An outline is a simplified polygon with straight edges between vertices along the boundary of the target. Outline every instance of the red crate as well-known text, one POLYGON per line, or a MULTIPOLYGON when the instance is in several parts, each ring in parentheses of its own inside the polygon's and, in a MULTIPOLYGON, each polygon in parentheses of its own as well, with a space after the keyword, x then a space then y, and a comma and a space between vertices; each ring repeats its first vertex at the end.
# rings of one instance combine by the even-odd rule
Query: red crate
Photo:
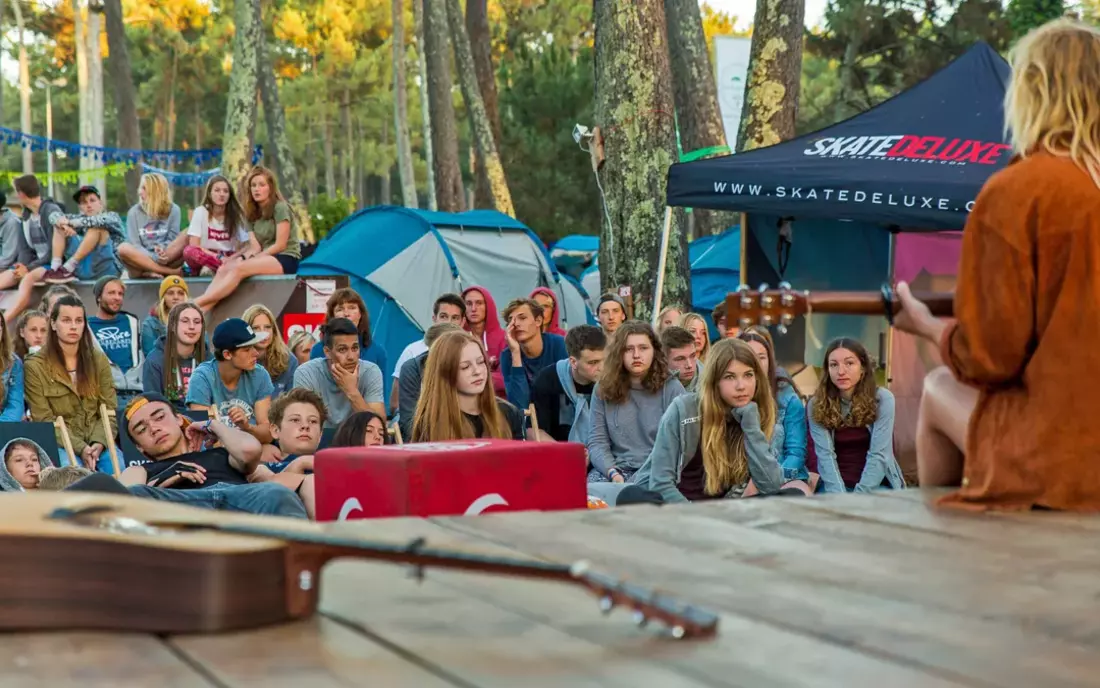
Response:
POLYGON ((500 440, 464 440, 451 442, 409 444, 398 446, 324 449, 314 457, 318 521, 349 520, 384 517, 470 515, 493 511, 586 509, 586 459, 583 445, 572 443, 542 443, 500 440))

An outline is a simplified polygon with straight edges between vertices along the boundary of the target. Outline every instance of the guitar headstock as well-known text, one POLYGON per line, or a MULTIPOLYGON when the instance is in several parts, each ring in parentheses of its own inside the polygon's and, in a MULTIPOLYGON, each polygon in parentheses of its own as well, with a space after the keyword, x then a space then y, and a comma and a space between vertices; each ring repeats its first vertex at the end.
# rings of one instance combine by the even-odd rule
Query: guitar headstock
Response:
POLYGON ((654 620, 660 621, 668 627, 670 635, 676 639, 708 637, 716 635, 719 616, 704 609, 685 604, 673 597, 599 573, 590 571, 587 562, 578 562, 571 567, 572 576, 586 586, 599 597, 600 610, 607 615, 616 607, 632 609, 634 622, 641 627, 654 620))
POLYGON ((761 284, 758 289, 752 290, 746 285, 741 285, 737 292, 730 292, 726 298, 728 328, 738 327, 743 330, 756 325, 767 327, 776 326, 781 334, 785 334, 787 328, 796 318, 809 312, 807 297, 807 293, 793 290, 789 283, 781 282, 778 289, 769 289, 768 284, 761 284))

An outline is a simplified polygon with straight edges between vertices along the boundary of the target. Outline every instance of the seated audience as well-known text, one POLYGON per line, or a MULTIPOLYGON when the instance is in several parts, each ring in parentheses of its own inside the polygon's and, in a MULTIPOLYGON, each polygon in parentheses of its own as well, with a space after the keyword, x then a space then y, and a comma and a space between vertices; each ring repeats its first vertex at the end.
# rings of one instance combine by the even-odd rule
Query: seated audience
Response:
POLYGON ((79 298, 79 294, 74 289, 68 285, 60 284, 54 284, 48 286, 39 303, 37 309, 47 315, 51 313, 54 305, 61 296, 67 295, 79 298))
POLYGON ((503 352, 508 346, 505 332, 497 316, 496 302, 488 290, 479 286, 470 286, 461 293, 466 305, 466 322, 465 329, 479 339, 487 354, 492 376, 493 389, 497 395, 502 397, 506 395, 505 383, 500 366, 500 360, 503 352))
POLYGON ((530 387, 538 373, 544 369, 553 367, 557 362, 568 358, 564 338, 559 335, 542 332, 542 311, 537 302, 527 299, 518 299, 509 303, 502 315, 508 325, 506 331, 508 347, 501 355, 501 369, 504 376, 508 400, 523 410, 530 404, 530 387))
POLYGON ((327 427, 336 427, 354 412, 369 411, 385 417, 382 373, 374 363, 360 359, 359 331, 349 319, 335 318, 326 325, 324 333, 324 358, 312 360, 298 368, 294 378, 293 387, 308 389, 321 397, 328 412, 327 427))
POLYGON ((622 298, 615 294, 609 293, 603 295, 600 299, 597 306, 597 318, 605 334, 609 339, 614 333, 626 320, 626 307, 622 298))
POLYGON ((827 373, 808 405, 809 428, 818 472, 821 478, 821 490, 825 492, 868 491, 884 486, 901 489, 905 486, 902 473, 893 453, 894 397, 886 388, 877 385, 868 352, 862 344, 852 339, 842 338, 832 342, 826 349, 824 364, 827 373))
POLYGON ((337 428, 329 447, 364 447, 381 446, 386 444, 387 432, 385 420, 380 416, 369 411, 355 412, 346 418, 337 428))
POLYGON ((216 327, 213 336, 214 360, 203 362, 194 368, 185 400, 190 410, 206 410, 212 418, 217 417, 224 424, 233 426, 253 436, 263 445, 272 442, 268 412, 272 401, 273 385, 269 374, 262 366, 258 366, 256 344, 271 335, 254 332, 243 319, 233 318, 224 321, 216 327))
MULTIPOLYGON (((466 304, 459 295, 447 293, 437 298, 433 306, 432 324, 447 322, 462 326, 465 321, 466 304)), ((399 405, 399 393, 400 371, 406 362, 427 352, 428 346, 424 337, 409 344, 402 352, 398 358, 395 366, 389 404, 391 412, 396 411, 399 405)))
POLYGON ((529 295, 529 299, 535 302, 541 311, 542 319, 541 332, 553 334, 563 337, 567 334, 560 326, 560 310, 557 297, 551 289, 544 287, 538 287, 529 295))
MULTIPOLYGON (((25 308, 33 288, 42 282, 50 260, 54 230, 52 219, 65 214, 62 206, 52 199, 42 197, 40 184, 34 175, 24 175, 15 179, 12 184, 23 210, 23 244, 30 250, 25 251, 27 262, 17 262, 0 274, 0 290, 10 290, 18 284, 20 289, 18 301, 23 302, 25 308)), ((22 310, 9 307, 5 314, 10 319, 17 317, 22 310)))
POLYGON ((298 366, 298 362, 280 336, 275 315, 267 306, 256 304, 246 309, 242 317, 249 326, 258 334, 265 334, 269 335, 256 344, 258 363, 264 367, 270 375, 274 390, 272 394, 273 399, 294 386, 294 377, 298 366))
POLYGON ((51 459, 37 443, 28 439, 13 439, 6 444, 1 452, 4 460, 0 472, 0 491, 9 492, 21 492, 29 490, 39 489, 41 473, 53 466, 51 459))
POLYGON ((14 341, 14 352, 20 359, 25 360, 29 355, 37 352, 45 343, 48 330, 48 318, 44 312, 37 310, 30 310, 23 313, 16 321, 14 329, 16 334, 14 341))
POLYGON ((706 360, 711 344, 708 328, 705 319, 700 315, 696 313, 685 313, 678 324, 692 334, 696 345, 696 358, 701 364, 705 364, 706 360))
MULTIPOLYGON (((126 239, 121 218, 116 212, 105 211, 98 189, 93 186, 81 186, 73 196, 80 210, 80 214, 68 215, 59 212, 50 218, 53 228, 51 268, 43 275, 44 282, 52 284, 63 284, 81 279, 94 280, 107 275, 120 276, 122 267, 118 254, 119 247, 126 239), (91 262, 82 268, 82 262, 89 257, 91 262)), ((31 300, 29 292, 19 311, 31 300)))
POLYGON ((770 444, 784 472, 784 480, 789 481, 795 480, 808 481, 809 475, 806 467, 807 429, 805 406, 793 382, 777 364, 771 339, 752 327, 739 335, 738 339, 745 342, 755 354, 775 400, 777 410, 774 430, 770 444))
MULTIPOLYGON (((342 318, 350 320, 357 328, 360 338, 360 358, 375 364, 381 372, 386 370, 387 354, 380 344, 373 336, 369 313, 365 303, 360 295, 351 288, 337 289, 329 298, 326 304, 326 324, 335 319, 342 318)), ((322 337, 311 350, 310 359, 324 358, 323 327, 322 337)))
POLYGON ((412 442, 441 442, 463 439, 490 438, 524 440, 525 415, 520 410, 506 401, 497 399, 489 382, 489 368, 486 354, 480 342, 470 333, 452 332, 443 335, 430 347, 424 372, 423 386, 414 417, 412 431, 412 442))
POLYGON ((600 378, 593 392, 592 411, 592 428, 587 444, 591 467, 587 482, 631 482, 635 473, 652 451, 661 418, 675 398, 685 393, 683 386, 668 370, 667 359, 659 338, 650 325, 639 321, 628 321, 618 328, 610 340, 600 378))
POLYGON ((226 262, 237 261, 251 244, 248 229, 244 219, 244 213, 226 176, 215 174, 207 182, 202 203, 194 209, 187 233, 188 243, 183 252, 184 261, 194 275, 214 275, 226 262))
POLYGON ((242 204, 246 221, 250 226, 250 244, 241 258, 226 263, 215 275, 207 289, 195 302, 206 311, 210 311, 218 303, 232 293, 243 280, 257 275, 296 275, 301 255, 299 230, 291 207, 279 191, 271 170, 258 166, 249 171, 241 185, 246 195, 242 204))
POLYGON ((206 334, 204 318, 201 310, 191 302, 184 302, 173 307, 168 318, 168 334, 158 338, 153 350, 144 362, 142 378, 144 392, 159 394, 168 399, 178 411, 185 411, 187 395, 191 377, 196 366, 210 359, 211 354, 206 345, 206 334))
POLYGON ((168 315, 175 306, 188 300, 189 296, 189 287, 181 277, 173 275, 164 278, 161 282, 158 294, 158 300, 141 324, 141 346, 143 355, 147 357, 152 351, 159 338, 164 336, 167 332, 168 315))
MULTIPOLYGON (((59 416, 65 419, 73 451, 86 468, 111 473, 111 465, 106 450, 107 438, 100 414, 101 403, 110 411, 117 410, 117 398, 109 359, 94 343, 82 301, 75 296, 63 295, 56 301, 50 315, 50 329, 44 348, 25 360, 25 394, 32 421, 54 423, 59 416)), ((63 453, 65 447, 62 435, 58 428, 56 440, 63 453)), ((117 432, 114 418, 110 420, 112 434, 117 432)))
POLYGON ((7 327, 7 321, 0 312, 0 422, 19 422, 25 417, 25 408, 24 366, 22 360, 14 351, 11 335, 7 327))
POLYGON ((535 407, 541 432, 556 441, 586 443, 590 434, 591 424, 591 395, 602 368, 607 340, 601 328, 591 325, 580 325, 570 329, 565 338, 566 347, 569 358, 543 370, 535 377, 531 390, 531 400, 535 407))
POLYGON ((698 392, 683 395, 674 401, 662 419, 653 451, 637 475, 637 480, 646 482, 650 490, 660 493, 663 503, 671 503, 781 494, 803 496, 809 490, 785 483, 783 470, 770 443, 776 412, 770 386, 755 354, 745 342, 730 338, 715 345, 710 362, 704 372, 698 392))
POLYGON ((154 278, 167 275, 179 275, 186 235, 181 234, 181 209, 173 202, 168 180, 159 173, 142 174, 138 190, 140 201, 127 212, 127 242, 119 246, 119 256, 126 267, 131 278, 154 278))
POLYGON ((162 396, 150 393, 135 397, 125 411, 126 431, 137 448, 148 461, 125 469, 119 479, 133 495, 186 504, 247 513, 305 518, 307 514, 300 499, 283 486, 271 483, 249 484, 248 478, 258 467, 262 449, 260 443, 254 436, 224 423, 217 417, 197 424, 178 414, 170 402, 162 396))
POLYGON ((741 331, 738 323, 728 324, 727 311, 727 305, 724 299, 712 310, 711 319, 718 333, 719 339, 736 337, 741 331))
POLYGON ((7 195, 0 190, 0 273, 10 270, 17 264, 25 264, 33 260, 33 254, 23 236, 23 225, 21 217, 15 214, 7 205, 7 195))
MULTIPOLYGON (((414 359, 406 362, 402 367, 400 381, 399 399, 398 426, 403 437, 407 440, 412 436, 413 421, 420 396, 424 370, 429 352, 425 352, 414 359)), ((460 327, 452 323, 437 323, 429 328, 424 339, 429 348, 445 333, 463 331, 460 327)))
POLYGON ((676 376, 688 392, 695 392, 702 373, 702 366, 698 361, 694 336, 686 330, 678 326, 670 325, 660 333, 663 347, 667 354, 669 371, 676 376))
POLYGON ((63 490, 85 477, 95 474, 92 470, 79 466, 46 467, 40 474, 38 489, 45 491, 58 491, 63 490))
POLYGON ((303 329, 296 332, 290 336, 287 346, 299 364, 304 364, 310 360, 310 352, 313 347, 318 341, 310 332, 303 329))
POLYGON ((283 457, 280 462, 269 464, 260 464, 250 478, 253 483, 274 482, 294 491, 302 501, 310 518, 316 518, 316 501, 313 471, 314 455, 320 445, 322 430, 326 423, 326 409, 320 397, 311 391, 303 388, 295 388, 276 398, 272 404, 270 413, 272 437, 279 442, 283 457))
POLYGON ((126 288, 121 278, 113 276, 106 276, 97 281, 93 288, 93 293, 97 306, 97 315, 88 318, 88 324, 100 349, 106 354, 109 361, 119 404, 124 407, 128 400, 143 391, 142 374, 144 359, 139 343, 139 327, 137 317, 123 310, 126 288))
POLYGON ((658 334, 662 333, 664 329, 670 326, 679 325, 681 319, 683 315, 682 309, 676 305, 664 308, 660 313, 658 317, 658 334))

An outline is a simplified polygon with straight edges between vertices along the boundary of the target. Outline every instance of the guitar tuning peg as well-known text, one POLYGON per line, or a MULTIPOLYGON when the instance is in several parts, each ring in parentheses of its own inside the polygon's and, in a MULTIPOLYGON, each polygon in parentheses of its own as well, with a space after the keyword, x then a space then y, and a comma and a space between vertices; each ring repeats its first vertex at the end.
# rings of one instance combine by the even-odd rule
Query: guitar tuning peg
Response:
POLYGON ((681 639, 685 637, 686 632, 683 626, 678 625, 671 628, 671 634, 673 638, 677 639, 681 639))
POLYGON ((636 625, 640 628, 645 626, 648 622, 648 618, 645 613, 639 610, 635 610, 633 614, 633 620, 636 625))
POLYGON ((778 285, 778 289, 782 291, 790 291, 792 288, 791 284, 785 281, 781 281, 778 285))
POLYGON ((742 330, 746 330, 751 327, 753 323, 751 319, 746 317, 739 319, 739 325, 742 330))
POLYGON ((606 615, 610 613, 613 609, 615 605, 613 599, 609 596, 605 596, 600 598, 599 603, 599 607, 602 613, 606 615))
POLYGON ((758 288, 758 290, 761 294, 769 290, 769 286, 766 282, 762 282, 758 288))
POLYGON ((778 331, 780 335, 784 335, 787 333, 788 329, 786 325, 781 324, 777 327, 777 331, 778 331))

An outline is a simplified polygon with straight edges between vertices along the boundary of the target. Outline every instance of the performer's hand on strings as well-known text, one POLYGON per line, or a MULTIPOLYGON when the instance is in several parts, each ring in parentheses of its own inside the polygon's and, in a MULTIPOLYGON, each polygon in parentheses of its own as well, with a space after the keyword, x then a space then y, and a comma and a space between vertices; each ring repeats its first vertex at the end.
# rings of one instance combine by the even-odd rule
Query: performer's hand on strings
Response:
POLYGON ((894 316, 894 326, 901 331, 929 339, 937 344, 944 328, 944 324, 933 315, 927 305, 916 298, 912 293, 907 283, 903 281, 897 284, 896 293, 902 309, 894 316))

